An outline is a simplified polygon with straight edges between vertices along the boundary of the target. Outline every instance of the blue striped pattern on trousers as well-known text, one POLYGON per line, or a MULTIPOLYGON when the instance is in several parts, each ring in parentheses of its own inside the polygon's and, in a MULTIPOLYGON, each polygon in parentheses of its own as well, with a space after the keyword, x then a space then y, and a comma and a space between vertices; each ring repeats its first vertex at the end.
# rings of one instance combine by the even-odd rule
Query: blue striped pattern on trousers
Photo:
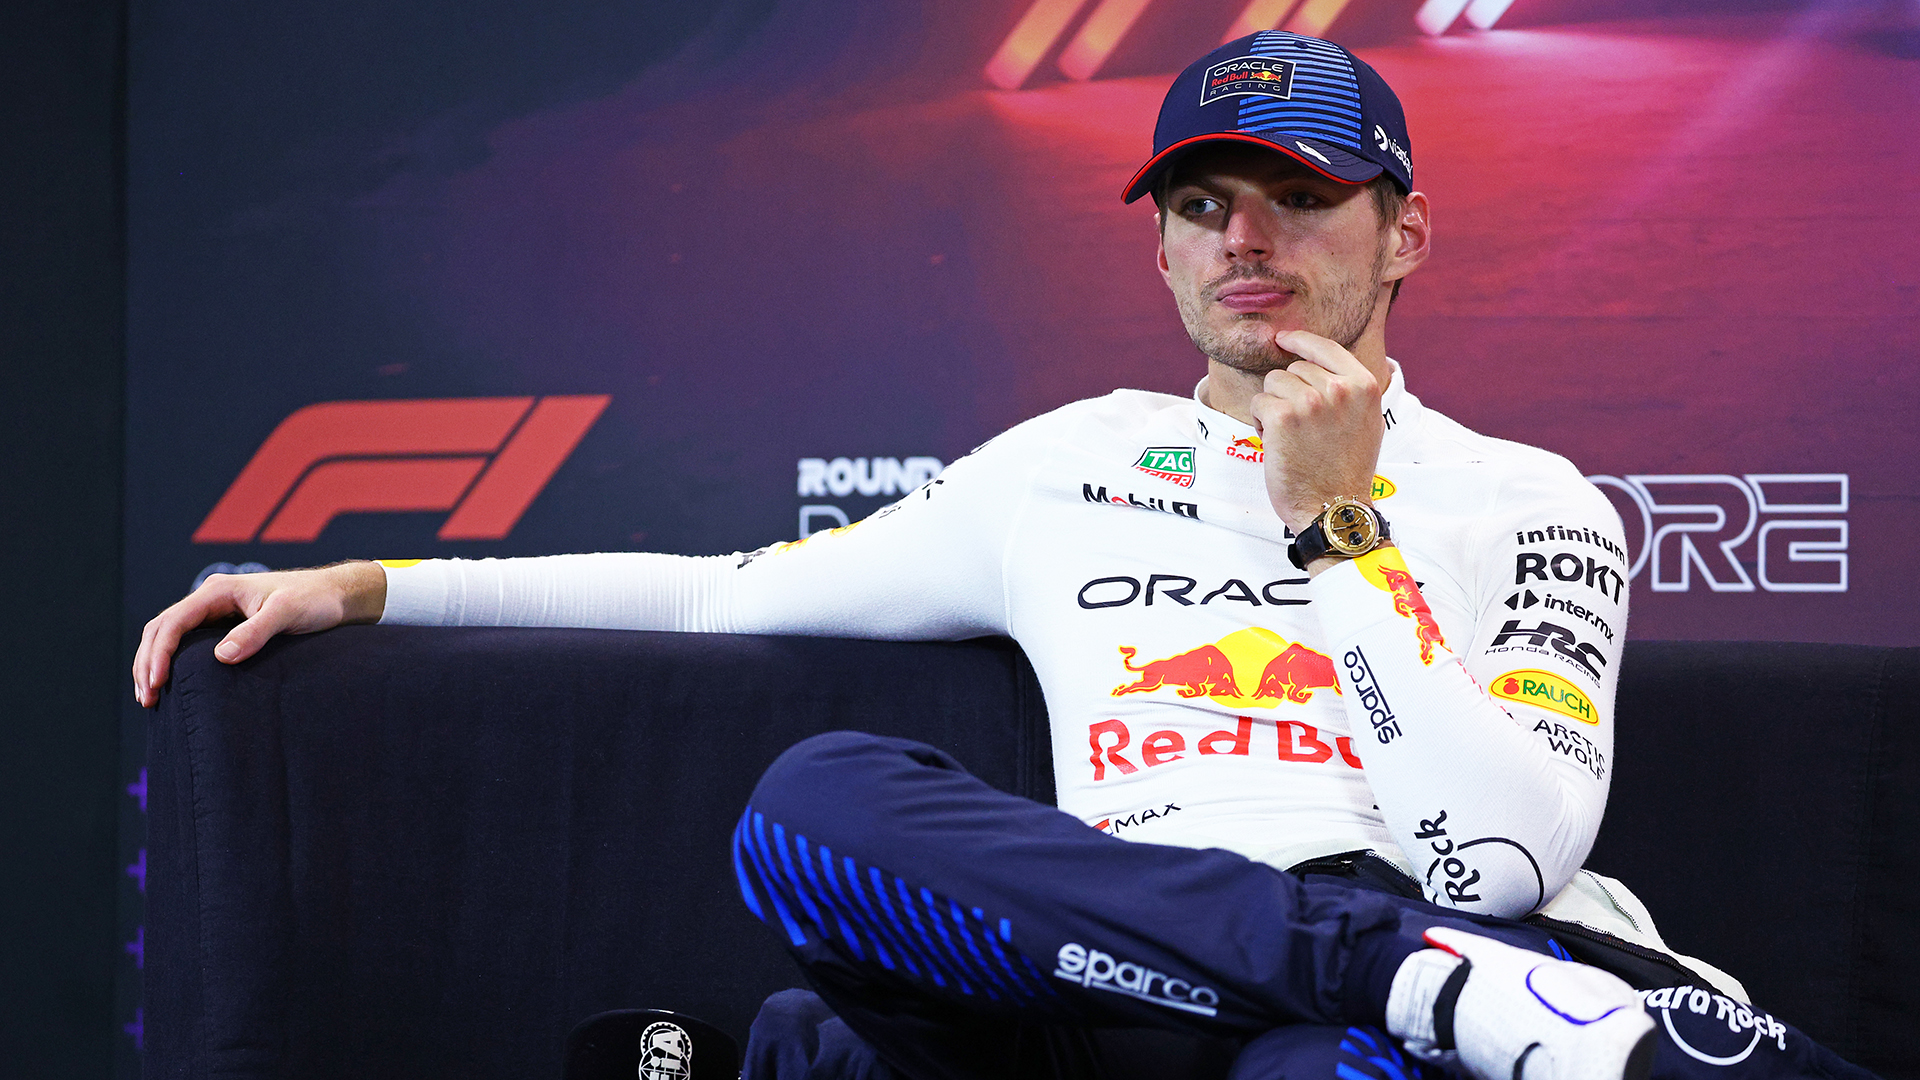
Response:
POLYGON ((1395 1040, 1379 1029, 1368 1027, 1349 1027, 1339 1045, 1340 1058, 1335 1065, 1336 1080, 1422 1080, 1435 1074, 1437 1070, 1423 1068, 1420 1062, 1409 1057, 1395 1040))
POLYGON ((1013 947, 1011 921, 993 917, 872 866, 864 866, 772 821, 749 806, 735 828, 732 850, 738 884, 749 911, 782 934, 795 949, 815 942, 837 949, 856 962, 872 964, 965 996, 982 995, 991 1001, 1028 999, 1055 994, 1032 960, 1013 947))

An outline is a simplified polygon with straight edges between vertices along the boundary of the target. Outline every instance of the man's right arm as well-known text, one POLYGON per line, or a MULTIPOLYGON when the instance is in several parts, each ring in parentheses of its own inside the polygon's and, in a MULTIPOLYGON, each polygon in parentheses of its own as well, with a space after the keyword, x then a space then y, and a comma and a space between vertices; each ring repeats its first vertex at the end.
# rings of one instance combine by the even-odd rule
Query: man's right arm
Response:
POLYGON ((237 615, 243 619, 215 647, 215 657, 231 665, 252 656, 274 635, 310 633, 349 623, 371 623, 379 621, 387 599, 385 570, 375 562, 347 562, 321 568, 245 575, 212 574, 193 592, 146 623, 132 669, 136 701, 151 708, 170 674, 172 658, 184 634, 207 623, 237 615))
POLYGON ((351 622, 426 625, 556 626, 815 635, 891 639, 953 639, 1007 632, 1001 566, 1006 534, 1034 459, 1035 431, 1015 429, 862 523, 751 553, 700 557, 625 552, 488 560, 431 560, 415 563, 349 563, 313 570, 239 576, 217 575, 148 624, 133 669, 136 697, 144 706, 156 703, 181 635, 209 621, 239 614, 244 620, 215 648, 218 660, 242 662, 277 633, 309 633, 351 622))

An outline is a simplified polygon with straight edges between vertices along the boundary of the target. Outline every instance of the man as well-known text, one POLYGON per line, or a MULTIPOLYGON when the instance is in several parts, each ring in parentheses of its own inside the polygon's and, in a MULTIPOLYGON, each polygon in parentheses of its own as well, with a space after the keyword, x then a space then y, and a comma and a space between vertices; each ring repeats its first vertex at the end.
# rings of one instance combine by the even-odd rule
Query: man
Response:
POLYGON ((1844 1075, 1849 1067, 1749 1005, 1732 979, 1666 951, 1630 895, 1578 870, 1597 832, 1608 780, 1612 702, 1626 615, 1624 540, 1611 506, 1562 458, 1475 434, 1420 405, 1385 349, 1393 294, 1430 251, 1429 200, 1413 189, 1411 147, 1398 99, 1370 67, 1332 43, 1270 31, 1223 45, 1176 79, 1128 201, 1155 196, 1159 266, 1208 371, 1190 400, 1124 390, 1020 424, 864 523, 744 555, 698 559, 634 553, 341 567, 243 578, 217 577, 149 623, 134 667, 137 696, 151 705, 181 633, 213 616, 246 615, 215 652, 237 663, 277 632, 310 632, 347 621, 588 626, 929 638, 1011 634, 1026 648, 1048 696, 1060 812, 989 790, 933 748, 845 732, 806 741, 768 770, 735 834, 742 897, 794 951, 818 993, 775 999, 756 1026, 749 1075, 966 1077, 1164 1075, 1412 1075, 1434 1062, 1487 1078, 1674 1076, 1704 1067, 1686 1026, 1729 1022, 1755 1039, 1738 1064, 1751 1073, 1844 1075), (1688 983, 1684 998, 1725 1005, 1666 1011, 1657 1031, 1626 982, 1563 958, 1571 947, 1648 987, 1688 983), (1512 598, 1535 586, 1562 594, 1536 617, 1512 598))

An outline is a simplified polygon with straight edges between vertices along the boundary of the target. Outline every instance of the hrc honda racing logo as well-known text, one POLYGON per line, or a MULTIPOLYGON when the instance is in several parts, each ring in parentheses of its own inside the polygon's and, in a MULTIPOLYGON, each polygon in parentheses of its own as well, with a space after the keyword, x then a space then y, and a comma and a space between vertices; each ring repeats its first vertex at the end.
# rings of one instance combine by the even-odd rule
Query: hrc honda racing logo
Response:
POLYGON ((1216 1016, 1219 997, 1216 991, 1129 961, 1122 961, 1104 952, 1069 941, 1057 953, 1054 976, 1085 988, 1122 994, 1152 1004, 1209 1017, 1216 1016))

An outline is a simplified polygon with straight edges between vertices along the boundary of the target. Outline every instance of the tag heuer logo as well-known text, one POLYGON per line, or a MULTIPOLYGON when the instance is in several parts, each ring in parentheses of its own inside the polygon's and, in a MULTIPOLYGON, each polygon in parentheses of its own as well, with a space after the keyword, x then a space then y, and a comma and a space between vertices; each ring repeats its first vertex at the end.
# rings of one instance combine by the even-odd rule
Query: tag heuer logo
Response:
POLYGON ((1144 451, 1133 467, 1142 472, 1185 488, 1193 485, 1195 476, 1194 461, 1195 451, 1193 447, 1151 447, 1144 451))

